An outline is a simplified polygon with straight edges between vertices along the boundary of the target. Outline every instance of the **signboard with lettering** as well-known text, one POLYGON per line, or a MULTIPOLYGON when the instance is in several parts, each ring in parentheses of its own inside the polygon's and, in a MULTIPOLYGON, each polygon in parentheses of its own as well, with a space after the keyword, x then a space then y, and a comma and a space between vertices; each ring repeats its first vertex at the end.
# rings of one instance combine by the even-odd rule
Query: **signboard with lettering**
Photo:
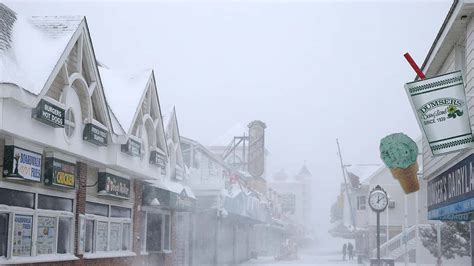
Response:
POLYGON ((87 123, 85 126, 83 134, 83 139, 89 142, 99 146, 107 146, 108 140, 107 141, 108 131, 101 128, 91 123, 87 123))
POLYGON ((75 175, 76 169, 75 164, 61 160, 52 157, 48 157, 45 161, 45 170, 44 183, 48 185, 53 185, 65 187, 70 188, 75 188, 75 175))
POLYGON ((196 200, 188 196, 188 195, 184 189, 179 194, 163 189, 148 185, 144 187, 143 196, 143 205, 150 206, 152 201, 156 198, 159 202, 161 207, 167 207, 175 210, 184 211, 191 211, 195 206, 196 200))
POLYGON ((473 140, 469 113, 461 71, 454 72, 434 77, 413 82, 407 83, 405 87, 419 125, 426 138, 433 155, 438 155, 473 147, 473 140))
POLYGON ((260 177, 264 172, 265 161, 264 156, 265 149, 264 146, 264 139, 266 124, 259 120, 251 122, 248 126, 249 130, 249 139, 248 162, 248 172, 254 177, 260 177))
POLYGON ((436 177, 429 180, 427 193, 428 199, 428 219, 437 220, 447 220, 451 217, 456 221, 459 217, 452 216, 467 213, 474 211, 474 154, 472 154, 467 157, 456 164, 436 177))
POLYGON ((41 154, 21 148, 11 145, 5 145, 3 167, 3 176, 12 179, 22 179, 35 181, 39 182, 41 179, 42 154, 41 154))
POLYGON ((43 99, 41 99, 37 107, 32 110, 32 117, 37 120, 53 127, 63 128, 65 120, 65 110, 62 108, 43 99))
POLYGON ((130 138, 129 138, 126 144, 121 145, 121 151, 128 154, 132 156, 140 157, 141 153, 141 143, 137 141, 130 138))
POLYGON ((128 179, 104 172, 99 172, 98 179, 98 195, 104 195, 124 199, 130 199, 130 180, 128 179))
POLYGON ((160 153, 156 151, 151 151, 150 156, 150 161, 149 159, 150 164, 156 165, 160 167, 161 168, 161 172, 162 174, 166 174, 166 163, 167 161, 165 156, 160 153))

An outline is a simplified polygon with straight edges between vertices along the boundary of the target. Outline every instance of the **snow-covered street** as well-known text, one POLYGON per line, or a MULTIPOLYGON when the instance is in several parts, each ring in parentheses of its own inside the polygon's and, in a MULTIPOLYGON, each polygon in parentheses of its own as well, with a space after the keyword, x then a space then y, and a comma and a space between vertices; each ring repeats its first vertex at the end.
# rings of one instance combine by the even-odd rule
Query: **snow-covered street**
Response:
POLYGON ((273 257, 269 256, 265 257, 260 257, 257 259, 253 259, 247 262, 240 264, 242 266, 253 266, 257 265, 259 266, 282 265, 300 265, 298 266, 307 265, 321 265, 325 266, 340 265, 357 265, 357 260, 347 261, 343 261, 340 255, 334 252, 323 252, 311 250, 306 250, 301 252, 299 260, 291 261, 276 261, 273 257))

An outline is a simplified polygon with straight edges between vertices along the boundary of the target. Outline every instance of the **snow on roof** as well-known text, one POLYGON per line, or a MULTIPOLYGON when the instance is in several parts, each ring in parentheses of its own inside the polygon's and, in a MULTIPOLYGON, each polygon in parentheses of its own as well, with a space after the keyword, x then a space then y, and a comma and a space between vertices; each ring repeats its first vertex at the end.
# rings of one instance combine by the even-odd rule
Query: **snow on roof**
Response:
POLYGON ((74 33, 78 28, 84 17, 80 16, 45 16, 23 17, 16 14, 1 3, 0 8, 0 22, 2 22, 2 27, 0 27, 0 38, 3 42, 0 46, 0 83, 9 83, 14 84, 36 95, 40 93, 74 33))
POLYGON ((354 165, 356 166, 348 166, 345 168, 347 172, 349 172, 359 177, 359 178, 361 182, 366 179, 370 177, 373 174, 379 169, 384 166, 371 165, 369 166, 360 166, 354 165))
POLYGON ((174 111, 174 107, 172 106, 165 106, 164 108, 162 104, 161 108, 163 123, 164 128, 165 126, 166 135, 170 129, 169 126, 170 126, 169 124, 173 115, 174 111))
POLYGON ((111 109, 109 105, 108 107, 110 115, 113 132, 118 135, 126 135, 126 133, 123 129, 116 117, 114 113, 111 109))
POLYGON ((237 136, 241 136, 245 133, 246 134, 248 134, 248 127, 245 125, 241 123, 236 123, 223 134, 212 141, 209 146, 225 146, 229 145, 236 135, 237 136))
POLYGON ((99 70, 107 102, 116 118, 125 132, 129 131, 132 125, 133 119, 138 108, 143 95, 144 95, 146 87, 151 75, 151 70, 143 71, 136 74, 131 74, 130 72, 119 70, 111 70, 103 67, 99 67, 99 70))

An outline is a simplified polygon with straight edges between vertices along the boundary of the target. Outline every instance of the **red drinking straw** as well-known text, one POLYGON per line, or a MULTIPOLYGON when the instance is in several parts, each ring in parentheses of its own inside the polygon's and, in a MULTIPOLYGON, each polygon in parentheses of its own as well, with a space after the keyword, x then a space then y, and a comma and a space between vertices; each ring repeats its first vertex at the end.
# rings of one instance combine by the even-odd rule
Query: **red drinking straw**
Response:
POLYGON ((405 59, 406 59, 413 69, 417 74, 420 79, 424 79, 427 77, 424 74, 413 59, 408 52, 404 54, 405 59))

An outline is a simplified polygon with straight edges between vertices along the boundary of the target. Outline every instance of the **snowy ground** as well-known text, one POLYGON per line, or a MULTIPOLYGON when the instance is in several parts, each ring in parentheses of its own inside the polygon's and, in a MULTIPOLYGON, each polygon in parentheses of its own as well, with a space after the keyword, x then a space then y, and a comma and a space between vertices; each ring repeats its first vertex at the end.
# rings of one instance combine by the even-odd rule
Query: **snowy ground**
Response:
POLYGON ((320 265, 324 266, 341 265, 357 265, 357 260, 349 261, 343 261, 340 255, 334 252, 330 253, 307 250, 303 250, 300 255, 300 259, 295 261, 277 261, 272 257, 260 257, 256 260, 254 259, 240 265, 243 266, 256 266, 285 265, 287 266, 292 265, 296 265, 300 266, 309 265, 320 265))

